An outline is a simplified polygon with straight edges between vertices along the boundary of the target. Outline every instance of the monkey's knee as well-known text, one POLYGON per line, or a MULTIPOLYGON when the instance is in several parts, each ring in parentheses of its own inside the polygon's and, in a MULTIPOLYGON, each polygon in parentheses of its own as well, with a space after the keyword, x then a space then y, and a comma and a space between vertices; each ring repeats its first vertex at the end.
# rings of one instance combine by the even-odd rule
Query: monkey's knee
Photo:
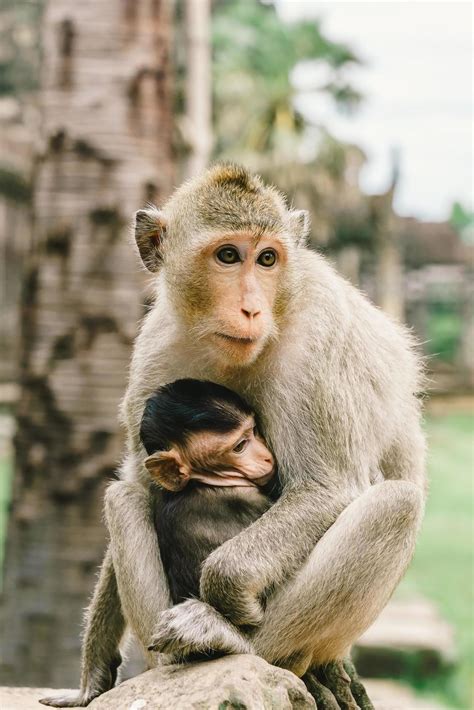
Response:
POLYGON ((424 495, 422 489, 418 486, 408 481, 386 481, 383 485, 385 488, 385 498, 382 513, 387 521, 387 514, 395 526, 403 530, 417 530, 423 517, 424 509, 424 495))

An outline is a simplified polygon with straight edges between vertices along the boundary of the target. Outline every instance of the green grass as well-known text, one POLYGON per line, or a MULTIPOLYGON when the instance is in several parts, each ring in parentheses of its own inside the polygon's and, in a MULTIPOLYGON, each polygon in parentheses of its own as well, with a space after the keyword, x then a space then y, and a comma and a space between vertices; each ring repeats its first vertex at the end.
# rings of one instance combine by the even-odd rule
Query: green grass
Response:
POLYGON ((417 683, 418 689, 435 695, 451 707, 468 710, 474 706, 472 699, 474 656, 473 611, 474 607, 473 580, 473 567, 474 563, 473 540, 474 415, 453 414, 428 418, 426 425, 429 441, 429 461, 430 491, 425 520, 414 560, 400 588, 400 595, 421 594, 435 601, 442 615, 454 626, 459 653, 459 666, 450 678, 441 678, 417 683))
POLYGON ((5 457, 0 459, 0 591, 1 589, 2 574, 4 555, 4 541, 6 533, 8 504, 10 499, 11 475, 11 463, 9 459, 5 457))
POLYGON ((428 353, 438 359, 453 363, 459 348, 462 332, 462 315, 453 307, 450 308, 449 304, 443 304, 429 313, 426 326, 427 330, 427 343, 428 353))

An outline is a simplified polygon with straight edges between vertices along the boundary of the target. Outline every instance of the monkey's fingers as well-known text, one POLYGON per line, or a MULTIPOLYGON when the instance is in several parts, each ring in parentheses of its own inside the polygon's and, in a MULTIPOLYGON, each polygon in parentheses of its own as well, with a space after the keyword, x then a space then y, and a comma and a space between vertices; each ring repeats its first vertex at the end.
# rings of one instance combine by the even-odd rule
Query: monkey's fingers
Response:
POLYGON ((347 657, 344 661, 343 665, 351 680, 351 691, 360 709, 361 710, 374 710, 374 707, 361 680, 351 659, 347 657))
POLYGON ((44 705, 59 708, 82 707, 86 706, 94 699, 95 695, 88 695, 78 690, 71 690, 73 691, 68 691, 54 695, 39 699, 39 702, 44 705))
POLYGON ((303 676, 303 680, 309 692, 316 702, 317 710, 339 710, 339 706, 332 692, 320 682, 314 673, 310 671, 303 676))

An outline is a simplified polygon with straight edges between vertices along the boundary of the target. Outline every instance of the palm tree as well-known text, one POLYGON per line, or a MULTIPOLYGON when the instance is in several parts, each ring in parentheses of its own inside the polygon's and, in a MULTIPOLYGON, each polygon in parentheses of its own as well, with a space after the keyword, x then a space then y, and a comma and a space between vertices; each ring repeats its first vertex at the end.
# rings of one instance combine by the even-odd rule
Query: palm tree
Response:
POLYGON ((248 154, 277 154, 281 159, 282 153, 293 157, 298 140, 307 124, 296 103, 297 92, 293 79, 293 71, 302 62, 307 63, 309 76, 315 78, 311 90, 328 94, 342 107, 349 110, 357 105, 361 97, 345 78, 346 68, 359 61, 347 46, 327 40, 318 21, 301 21, 288 24, 280 19, 274 6, 255 1, 241 3, 237 0, 225 1, 217 4, 213 17, 214 91, 217 154, 242 157, 248 154))

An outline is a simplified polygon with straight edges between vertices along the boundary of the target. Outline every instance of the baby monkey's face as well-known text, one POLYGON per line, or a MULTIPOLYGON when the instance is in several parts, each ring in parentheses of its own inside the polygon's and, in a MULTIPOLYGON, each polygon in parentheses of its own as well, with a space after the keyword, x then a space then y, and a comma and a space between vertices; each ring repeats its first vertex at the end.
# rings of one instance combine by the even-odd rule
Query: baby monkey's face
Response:
POLYGON ((194 433, 188 437, 186 445, 174 446, 168 451, 155 453, 146 459, 145 464, 153 478, 164 488, 174 491, 182 490, 190 480, 196 480, 208 485, 223 486, 262 486, 270 480, 274 473, 275 466, 273 457, 257 430, 253 416, 249 416, 244 419, 239 427, 229 433, 206 431, 194 433))

